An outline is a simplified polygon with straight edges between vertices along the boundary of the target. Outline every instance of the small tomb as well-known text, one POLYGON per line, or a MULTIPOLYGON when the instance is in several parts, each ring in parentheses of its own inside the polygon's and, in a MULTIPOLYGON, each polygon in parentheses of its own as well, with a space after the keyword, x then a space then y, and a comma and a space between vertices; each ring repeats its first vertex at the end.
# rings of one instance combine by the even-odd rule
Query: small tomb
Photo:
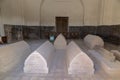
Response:
POLYGON ((84 38, 84 41, 86 45, 87 46, 91 49, 95 48, 97 46, 103 47, 104 46, 104 42, 103 39, 98 36, 89 34, 84 38))
POLYGON ((93 62, 88 56, 88 55, 81 50, 76 43, 72 41, 72 43, 71 41, 67 47, 67 57, 68 69, 68 73, 71 74, 78 74, 82 73, 83 74, 87 74, 91 75, 94 74, 94 66, 93 62))
POLYGON ((54 45, 56 49, 65 49, 67 45, 67 42, 65 38, 61 33, 60 35, 58 35, 54 42, 54 45))
POLYGON ((51 60, 53 56, 54 51, 55 53, 55 49, 53 45, 51 45, 53 44, 48 41, 46 41, 46 42, 42 44, 39 48, 29 55, 29 57, 25 60, 24 67, 24 72, 27 73, 48 73, 49 72, 49 68, 51 61, 51 60))

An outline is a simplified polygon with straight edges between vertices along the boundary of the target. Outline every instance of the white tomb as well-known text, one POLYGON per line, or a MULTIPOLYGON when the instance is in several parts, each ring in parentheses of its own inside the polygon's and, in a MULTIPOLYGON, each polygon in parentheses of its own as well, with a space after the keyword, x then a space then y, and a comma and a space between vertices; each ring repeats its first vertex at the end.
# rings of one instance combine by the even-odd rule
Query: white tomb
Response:
POLYGON ((67 45, 67 42, 65 38, 61 33, 60 36, 59 34, 55 40, 54 45, 56 49, 65 49, 67 45))
POLYGON ((73 42, 69 43, 69 45, 67 47, 67 57, 68 69, 68 73, 71 74, 78 74, 82 73, 83 74, 87 74, 91 75, 94 74, 94 66, 93 61, 87 56, 89 55, 85 55, 87 54, 83 52, 77 45, 77 44, 72 41, 73 42))
POLYGON ((115 61, 115 57, 113 53, 103 48, 99 47, 100 48, 96 48, 96 51, 104 58, 109 61, 115 61))
POLYGON ((24 41, 19 41, 21 42, 18 42, 11 44, 0 47, 0 72, 6 72, 11 70, 18 66, 21 66, 21 63, 24 62, 24 61, 26 58, 31 52, 29 45, 24 41))
POLYGON ((84 38, 84 41, 86 45, 87 46, 91 49, 95 48, 97 46, 103 47, 104 45, 104 41, 102 40, 103 39, 98 36, 89 34, 84 38))
POLYGON ((43 57, 42 55, 41 57, 41 54, 39 52, 35 51, 26 59, 24 66, 24 72, 27 73, 48 73, 48 69, 46 61, 43 57))
POLYGON ((116 59, 120 61, 120 52, 117 50, 111 50, 111 54, 112 52, 116 58, 116 59))
POLYGON ((87 35, 84 39, 84 41, 86 45, 86 46, 90 47, 88 49, 88 51, 95 59, 106 73, 110 74, 112 76, 119 74, 118 75, 120 74, 120 63, 119 58, 117 61, 118 56, 118 52, 114 51, 111 51, 111 52, 103 48, 104 44, 103 40, 98 36, 92 35, 87 35))
POLYGON ((114 54, 104 49, 100 49, 100 50, 89 50, 90 53, 91 53, 91 54, 96 60, 105 72, 112 76, 120 75, 120 61, 116 60, 115 56, 113 55, 114 54), (105 54, 104 56, 103 54, 105 54), (106 55, 108 55, 108 57, 106 55), (101 51, 100 50, 101 50, 101 51), (106 52, 107 52, 107 53, 106 52), (109 53, 108 52, 109 52, 109 53))
POLYGON ((46 41, 46 42, 42 44, 39 48, 32 53, 31 54, 25 61, 24 66, 24 72, 27 73, 48 73, 49 71, 49 67, 51 63, 51 60, 53 56, 52 54, 55 52, 55 49, 53 45, 48 41, 46 41))

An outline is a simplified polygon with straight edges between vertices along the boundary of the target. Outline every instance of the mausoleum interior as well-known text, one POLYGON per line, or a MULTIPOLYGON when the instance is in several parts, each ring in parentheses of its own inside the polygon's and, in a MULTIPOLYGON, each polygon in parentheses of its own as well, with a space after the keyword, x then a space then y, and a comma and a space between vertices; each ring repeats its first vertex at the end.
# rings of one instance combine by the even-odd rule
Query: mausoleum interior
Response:
POLYGON ((0 80, 120 80, 120 0, 0 0, 0 80))

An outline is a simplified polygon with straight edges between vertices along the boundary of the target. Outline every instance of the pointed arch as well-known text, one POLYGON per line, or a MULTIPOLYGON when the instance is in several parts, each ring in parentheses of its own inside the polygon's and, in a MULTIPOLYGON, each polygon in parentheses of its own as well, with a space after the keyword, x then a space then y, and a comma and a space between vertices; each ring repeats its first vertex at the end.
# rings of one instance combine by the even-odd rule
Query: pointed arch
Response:
MULTIPOLYGON (((78 7, 78 10, 77 11, 79 11, 79 15, 77 14, 80 18, 77 17, 77 18, 75 18, 75 20, 72 20, 72 18, 69 20, 74 23, 73 23, 70 24, 71 27, 72 25, 77 25, 77 26, 84 25, 84 14, 85 14, 85 10, 84 10, 85 8, 84 8, 84 4, 82 0, 75 0, 78 1, 78 3, 80 3, 79 6, 82 6, 82 7, 78 7), (78 20, 78 19, 80 19, 78 20), (78 21, 76 22, 76 21, 78 21), (79 10, 80 10, 80 11, 79 10), (72 20, 72 21, 71 20, 72 20), (75 22, 74 22, 75 21, 75 22)), ((41 5, 40 5, 40 24, 42 26, 42 25, 50 25, 50 26, 54 26, 55 24, 54 24, 55 21, 54 21, 54 19, 50 19, 50 18, 54 16, 52 16, 50 14, 48 15, 46 14, 48 16, 50 15, 51 17, 47 18, 47 20, 46 19, 44 20, 43 15, 45 15, 42 10, 45 10, 43 8, 45 5, 44 4, 46 3, 47 0, 42 0, 41 3, 40 3, 41 5), (43 23, 46 22, 47 24, 43 23), (49 18, 50 20, 48 20, 49 18), (48 23, 50 21, 50 23, 48 23), (48 21, 48 22, 47 21, 48 21)), ((69 17, 68 14, 70 14, 70 15, 72 14, 73 15, 72 12, 74 12, 75 11, 69 12, 65 14, 66 11, 67 11, 62 9, 63 10, 63 14, 60 15, 60 14, 56 13, 56 16, 68 16, 69 17)), ((58 1, 58 2, 62 2, 62 1, 58 1)), ((76 10, 74 8, 71 9, 76 10)), ((55 10, 55 9, 51 9, 51 10, 55 10)), ((50 7, 47 7, 47 8, 50 8, 50 7)), ((47 4, 46 6, 48 6, 47 4)), ((52 6, 54 6, 53 4, 52 6)), ((57 9, 60 10, 60 9, 57 9)), ((48 13, 48 12, 45 12, 48 13)), ((55 15, 53 14, 55 16, 55 15)), ((63 1, 64 2, 64 1, 63 1)), ((57 8, 57 7, 56 7, 57 8)), ((64 8, 65 9, 65 8, 64 8)), ((69 9, 70 9, 70 8, 69 9)), ((51 12, 50 13, 51 13, 51 12)), ((76 14, 76 13, 75 13, 76 14)))
POLYGON ((56 49, 65 49, 67 45, 67 42, 65 38, 62 34, 59 34, 54 42, 54 45, 56 49))
POLYGON ((48 73, 49 72, 49 68, 51 63, 51 60, 53 56, 52 54, 55 52, 55 49, 53 45, 51 45, 53 44, 48 41, 47 41, 44 43, 36 50, 30 55, 29 55, 24 64, 24 72, 27 73, 48 73))
POLYGON ((94 74, 94 66, 93 62, 86 53, 85 53, 78 47, 76 43, 72 41, 71 44, 70 42, 67 48, 67 57, 68 69, 68 73, 71 74, 79 74, 79 73, 91 75, 94 74))

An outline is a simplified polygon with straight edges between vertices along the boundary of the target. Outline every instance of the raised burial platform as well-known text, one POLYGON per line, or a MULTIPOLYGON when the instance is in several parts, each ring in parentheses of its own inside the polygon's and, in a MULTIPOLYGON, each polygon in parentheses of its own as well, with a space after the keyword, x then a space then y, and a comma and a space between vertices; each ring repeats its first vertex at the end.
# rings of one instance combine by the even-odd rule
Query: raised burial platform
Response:
POLYGON ((103 48, 104 45, 102 44, 104 43, 102 39, 99 37, 97 37, 93 35, 87 35, 84 40, 85 44, 89 47, 88 52, 94 57, 105 72, 112 76, 119 75, 120 75, 120 57, 119 59, 120 53, 116 51, 111 51, 111 52, 103 48))
POLYGON ((24 67, 24 72, 27 73, 48 73, 49 71, 49 69, 52 57, 53 57, 53 53, 55 52, 55 49, 53 45, 51 45, 53 44, 48 41, 46 41, 46 42, 42 44, 39 48, 29 55, 29 57, 25 60, 24 67))
POLYGON ((13 69, 20 64, 21 60, 22 57, 22 59, 23 63, 26 58, 31 52, 29 45, 24 41, 19 41, 21 42, 18 42, 11 44, 0 47, 0 72, 5 72, 9 71, 13 69))
POLYGON ((94 65, 92 60, 78 47, 76 43, 72 42, 67 46, 67 43, 65 39, 62 35, 61 33, 56 39, 56 42, 55 40, 54 45, 48 41, 47 41, 36 50, 32 53, 30 55, 26 60, 24 64, 24 72, 27 73, 49 73, 50 69, 51 69, 51 65, 55 67, 53 67, 58 73, 59 71, 60 70, 65 69, 67 66, 67 70, 66 70, 68 74, 77 74, 81 73, 90 74, 94 74, 94 65), (58 64, 59 63, 61 64, 58 64), (66 67, 63 67, 64 66, 66 67))
POLYGON ((75 42, 72 41, 72 43, 71 41, 67 47, 67 57, 68 69, 68 73, 71 74, 78 74, 82 73, 91 75, 94 74, 94 66, 93 61, 89 58, 87 54, 82 51, 75 42))

